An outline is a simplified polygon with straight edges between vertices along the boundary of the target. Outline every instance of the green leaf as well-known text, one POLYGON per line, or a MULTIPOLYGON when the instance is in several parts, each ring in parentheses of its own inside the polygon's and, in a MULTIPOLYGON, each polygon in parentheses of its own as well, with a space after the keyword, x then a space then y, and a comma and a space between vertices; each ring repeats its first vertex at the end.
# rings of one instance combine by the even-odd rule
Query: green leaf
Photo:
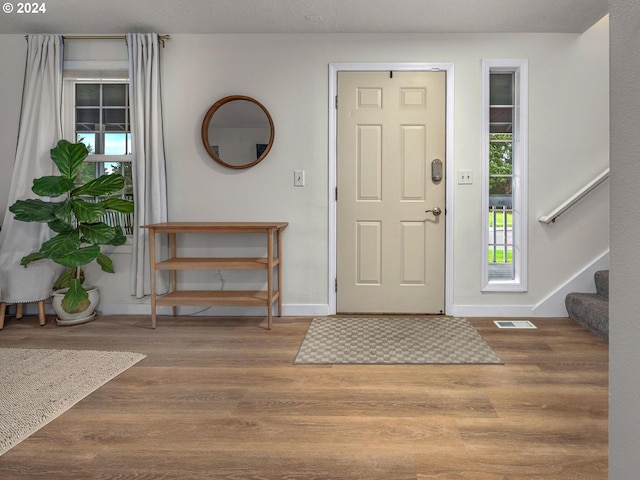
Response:
POLYGON ((119 245, 123 245, 127 242, 127 238, 122 230, 122 227, 116 227, 118 230, 115 237, 109 243, 109 245, 113 245, 117 247, 119 245))
POLYGON ((108 273, 113 273, 115 272, 111 258, 106 255, 102 253, 98 255, 97 259, 97 263, 101 266, 102 270, 108 273))
POLYGON ((73 227, 68 223, 63 222, 57 219, 48 223, 49 228, 55 232, 56 233, 60 233, 67 232, 73 229, 73 227))
POLYGON ((63 309, 68 313, 77 313, 86 309, 89 305, 88 294, 82 286, 80 280, 74 278, 71 280, 69 288, 65 294, 62 303, 63 309))
POLYGON ((72 254, 78 250, 81 246, 79 231, 69 231, 61 233, 42 244, 40 251, 46 258, 52 258, 63 257, 72 254))
POLYGON ((90 246, 81 248, 71 254, 61 257, 52 258, 53 261, 66 267, 76 267, 88 264, 97 258, 100 253, 100 245, 92 245, 90 246))
POLYGON ((117 229, 116 230, 116 234, 114 238, 109 242, 108 241, 108 245, 118 246, 123 244, 126 243, 127 238, 124 234, 121 227, 117 226, 113 228, 117 229))
POLYGON ((134 202, 129 200, 125 200, 120 198, 109 198, 102 201, 106 209, 113 210, 125 214, 129 214, 134 213, 134 202))
POLYGON ((10 212, 12 212, 17 220, 28 222, 41 222, 46 223, 55 220, 54 211, 59 207, 60 203, 47 202, 37 199, 29 199, 27 200, 19 200, 9 207, 10 212))
POLYGON ((39 196, 52 197, 56 197, 65 194, 74 189, 75 185, 74 181, 68 178, 60 176, 44 176, 33 181, 32 191, 39 196))
POLYGON ((105 215, 106 211, 102 203, 103 202, 90 202, 80 199, 72 199, 73 210, 78 222, 89 223, 96 223, 105 215))
POLYGON ((118 229, 101 222, 100 223, 88 224, 83 224, 79 226, 80 233, 84 242, 95 244, 109 244, 116 236, 118 232, 118 229))
MULTIPOLYGON (((77 268, 68 268, 56 281, 52 287, 57 290, 70 287, 72 281, 76 276, 76 272, 77 268)), ((83 283, 84 281, 84 272, 80 268, 80 282, 83 283)))
POLYGON ((50 154, 53 161, 57 166, 62 176, 71 179, 75 181, 78 170, 89 153, 87 147, 82 143, 71 143, 66 140, 60 140, 55 148, 50 150, 50 154))
POLYGON ((103 175, 73 190, 72 195, 77 196, 83 195, 99 197, 113 194, 123 189, 125 184, 125 178, 120 174, 111 174, 107 175, 103 175))
POLYGON ((34 252, 30 254, 25 256, 21 259, 20 265, 24 266, 25 267, 30 263, 33 261, 40 260, 46 258, 42 253, 38 252, 34 252))
POLYGON ((67 228, 74 228, 73 204, 71 199, 68 199, 63 202, 62 201, 54 211, 55 219, 60 222, 67 226, 67 228))

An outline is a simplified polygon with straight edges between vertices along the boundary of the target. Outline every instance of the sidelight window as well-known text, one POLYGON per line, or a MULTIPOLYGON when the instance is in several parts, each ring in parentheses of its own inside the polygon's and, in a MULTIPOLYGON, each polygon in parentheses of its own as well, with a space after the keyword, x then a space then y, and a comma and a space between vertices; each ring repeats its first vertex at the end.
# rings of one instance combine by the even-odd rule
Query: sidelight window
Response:
POLYGON ((483 233, 482 276, 483 291, 526 291, 527 287, 527 87, 527 60, 482 60, 483 112, 482 193, 483 197, 482 222, 483 233))

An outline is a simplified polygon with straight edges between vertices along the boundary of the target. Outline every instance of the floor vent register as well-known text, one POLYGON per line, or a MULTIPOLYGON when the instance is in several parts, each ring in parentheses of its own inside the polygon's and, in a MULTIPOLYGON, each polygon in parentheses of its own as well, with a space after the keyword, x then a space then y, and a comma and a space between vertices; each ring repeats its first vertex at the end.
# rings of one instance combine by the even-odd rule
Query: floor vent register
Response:
POLYGON ((498 328, 505 329, 535 329, 537 328, 533 323, 529 321, 513 320, 501 320, 497 321, 494 321, 494 323, 498 328))

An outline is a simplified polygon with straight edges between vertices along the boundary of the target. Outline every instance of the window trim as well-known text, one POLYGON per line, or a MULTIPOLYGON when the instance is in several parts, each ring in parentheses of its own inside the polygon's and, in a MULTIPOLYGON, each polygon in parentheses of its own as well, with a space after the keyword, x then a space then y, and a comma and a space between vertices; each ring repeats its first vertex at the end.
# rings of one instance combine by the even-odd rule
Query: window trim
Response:
POLYGON ((528 125, 528 59, 481 59, 482 73, 482 152, 481 156, 482 220, 482 273, 481 290, 500 292, 526 292, 528 288, 528 125), (514 253, 513 257, 514 275, 513 280, 497 279, 489 280, 489 263, 487 259, 489 244, 489 224, 487 212, 489 211, 489 124, 490 92, 489 87, 490 73, 514 72, 515 94, 513 153, 513 222, 514 253))

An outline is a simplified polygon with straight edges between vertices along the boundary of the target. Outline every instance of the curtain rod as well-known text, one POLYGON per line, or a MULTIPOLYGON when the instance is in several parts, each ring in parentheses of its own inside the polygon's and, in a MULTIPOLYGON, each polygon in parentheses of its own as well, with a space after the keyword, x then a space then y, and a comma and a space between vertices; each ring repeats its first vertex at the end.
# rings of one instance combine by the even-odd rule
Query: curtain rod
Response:
MULTIPOLYGON (((63 35, 63 39, 67 40, 122 40, 126 39, 126 35, 63 35)), ((170 40, 170 36, 171 35, 167 34, 157 36, 163 48, 165 47, 165 41, 170 40)))
MULTIPOLYGON (((126 39, 126 35, 63 35, 63 39, 76 40, 90 40, 94 39, 99 40, 111 40, 126 39)), ((159 40, 163 47, 165 47, 165 41, 170 39, 170 35, 167 34, 163 35, 158 35, 159 40)))

